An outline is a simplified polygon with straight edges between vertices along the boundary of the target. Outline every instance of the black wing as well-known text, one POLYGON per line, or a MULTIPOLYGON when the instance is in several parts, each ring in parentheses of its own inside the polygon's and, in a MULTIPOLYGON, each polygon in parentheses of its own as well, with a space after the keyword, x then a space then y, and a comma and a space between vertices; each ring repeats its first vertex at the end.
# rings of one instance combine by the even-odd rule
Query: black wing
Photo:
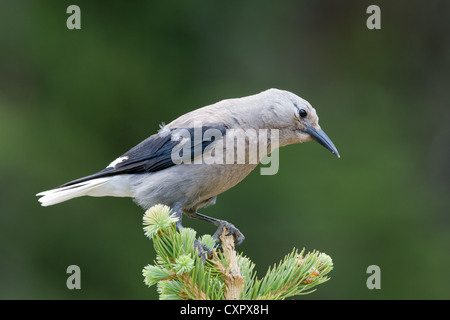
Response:
POLYGON ((206 138, 204 134, 206 130, 213 129, 219 130, 223 138, 227 128, 224 126, 205 126, 207 127, 182 129, 173 129, 168 133, 159 133, 151 136, 137 145, 121 156, 124 160, 119 162, 114 166, 108 167, 101 171, 92 175, 71 181, 60 186, 61 188, 97 178, 112 176, 122 174, 140 174, 144 173, 155 172, 177 165, 172 158, 172 153, 176 147, 182 159, 193 159, 199 154, 195 154, 201 143, 201 152, 203 153, 206 147, 215 141, 216 137, 206 138), (173 135, 178 135, 181 139, 172 139, 173 135), (201 137, 198 137, 200 132, 194 130, 201 130, 201 137), (187 155, 182 153, 188 149, 187 155), (190 139, 182 139, 188 137, 190 139))

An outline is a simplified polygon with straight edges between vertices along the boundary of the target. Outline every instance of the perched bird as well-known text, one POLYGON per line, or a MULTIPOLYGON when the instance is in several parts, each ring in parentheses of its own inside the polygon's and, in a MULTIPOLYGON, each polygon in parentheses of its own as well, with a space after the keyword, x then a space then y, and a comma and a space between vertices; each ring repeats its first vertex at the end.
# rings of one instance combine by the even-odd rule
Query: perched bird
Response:
MULTIPOLYGON (((162 126, 160 130, 125 153, 112 162, 104 169, 94 174, 68 182, 54 189, 37 194, 42 205, 49 206, 81 196, 101 196, 132 197, 134 201, 145 209, 157 204, 164 204, 171 207, 178 218, 177 228, 182 228, 182 214, 209 222, 217 226, 217 231, 213 236, 217 242, 224 226, 231 232, 227 235, 234 235, 237 246, 244 240, 243 234, 231 223, 197 213, 198 209, 215 203, 217 195, 233 187, 247 176, 258 164, 262 158, 277 148, 286 145, 305 142, 314 139, 338 157, 339 153, 333 143, 319 126, 316 110, 305 100, 286 90, 270 89, 247 97, 223 100, 214 104, 186 113, 170 123, 162 126)), ((210 253, 210 249, 196 242, 200 254, 210 253)))

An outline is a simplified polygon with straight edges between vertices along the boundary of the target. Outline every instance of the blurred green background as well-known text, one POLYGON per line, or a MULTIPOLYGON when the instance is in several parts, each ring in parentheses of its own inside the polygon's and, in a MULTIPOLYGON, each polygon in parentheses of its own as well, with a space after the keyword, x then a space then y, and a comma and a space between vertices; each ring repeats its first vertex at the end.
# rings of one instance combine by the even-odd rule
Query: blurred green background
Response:
MULTIPOLYGON (((80 198, 49 208, 40 207, 34 194, 73 179, 93 173, 157 130, 161 122, 167 123, 190 110, 228 98, 246 96, 272 87, 289 90, 308 100, 319 112, 322 127, 338 147, 342 159, 338 159, 315 142, 281 148, 279 173, 262 177, 257 169, 239 185, 218 197, 217 204, 200 212, 233 222, 247 237, 240 249, 256 263, 259 276, 294 248, 327 252, 335 261, 330 280, 304 299, 450 299, 450 110, 449 105, 450 1, 203 1, 187 1, 135 1, 131 2, 55 1, 0 1, 0 299, 156 299, 156 288, 144 286, 141 270, 156 257, 151 243, 142 232, 142 210, 127 198, 80 198), (81 267, 81 290, 66 289, 66 268, 73 264, 81 267), (381 7, 381 30, 368 30, 366 8, 372 3, 381 7), (71 3, 81 7, 81 30, 67 30, 67 8, 71 3), (366 267, 377 264, 381 269, 381 290, 368 290, 366 267)), ((194 228, 201 234, 215 232, 214 226, 185 218, 184 224, 194 228)))

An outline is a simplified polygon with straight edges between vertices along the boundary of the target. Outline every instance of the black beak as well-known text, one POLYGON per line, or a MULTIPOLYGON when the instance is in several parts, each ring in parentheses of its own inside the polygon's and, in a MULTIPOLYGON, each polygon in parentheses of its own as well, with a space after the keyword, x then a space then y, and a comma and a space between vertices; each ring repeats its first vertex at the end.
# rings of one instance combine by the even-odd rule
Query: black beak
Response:
POLYGON ((305 131, 304 129, 303 131, 311 135, 311 137, 315 140, 320 144, 337 156, 339 158, 341 157, 340 156, 336 148, 330 138, 326 135, 324 131, 320 129, 318 130, 317 130, 312 127, 306 127, 305 131))

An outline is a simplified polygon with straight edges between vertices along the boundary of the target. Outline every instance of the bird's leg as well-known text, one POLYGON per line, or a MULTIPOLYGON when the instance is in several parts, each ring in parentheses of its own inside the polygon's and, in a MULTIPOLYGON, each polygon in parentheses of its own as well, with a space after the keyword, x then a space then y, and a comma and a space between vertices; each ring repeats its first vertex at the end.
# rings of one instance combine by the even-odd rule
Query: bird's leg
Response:
POLYGON ((238 246, 244 241, 245 237, 234 225, 226 221, 217 219, 196 212, 188 214, 188 216, 194 218, 208 222, 218 227, 217 231, 214 233, 213 238, 218 244, 221 238, 219 238, 223 231, 224 226, 229 232, 227 236, 233 235, 235 239, 235 245, 238 246))
MULTIPOLYGON (((202 244, 198 239, 194 239, 194 251, 196 247, 198 251, 198 256, 201 258, 203 263, 205 263, 206 256, 211 257, 213 256, 213 252, 211 248, 210 248, 204 244, 202 244)), ((176 227, 178 231, 182 231, 180 230, 185 227, 182 226, 182 210, 180 209, 175 211, 174 215, 179 219, 176 223, 176 227)))
POLYGON ((206 245, 202 243, 197 239, 195 239, 194 242, 194 249, 197 248, 198 252, 198 256, 201 258, 203 263, 205 263, 206 256, 208 256, 208 258, 212 258, 213 256, 213 250, 206 245))

